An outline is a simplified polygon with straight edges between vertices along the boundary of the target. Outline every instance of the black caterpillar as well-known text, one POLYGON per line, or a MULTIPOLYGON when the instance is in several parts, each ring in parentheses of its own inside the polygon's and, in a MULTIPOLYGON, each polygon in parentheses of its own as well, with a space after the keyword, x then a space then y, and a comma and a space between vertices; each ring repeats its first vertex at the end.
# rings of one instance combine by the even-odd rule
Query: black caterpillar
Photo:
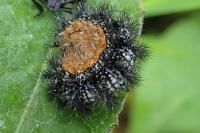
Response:
MULTIPOLYGON (((125 13, 121 13, 119 16, 115 16, 116 11, 109 4, 105 3, 94 9, 90 9, 84 5, 77 6, 76 12, 73 12, 71 16, 67 18, 63 17, 57 17, 58 27, 56 35, 56 40, 54 43, 54 48, 52 48, 57 50, 59 54, 55 54, 51 56, 48 60, 49 67, 44 71, 42 77, 47 81, 48 85, 48 96, 56 101, 61 105, 84 114, 90 111, 92 107, 95 103, 101 103, 105 104, 110 108, 114 107, 116 103, 116 94, 120 91, 126 91, 131 89, 130 86, 139 84, 140 80, 138 73, 138 64, 148 55, 148 51, 146 46, 139 44, 137 40, 138 35, 137 32, 137 24, 132 21, 125 13), (83 25, 83 24, 88 25, 92 27, 97 27, 102 29, 105 36, 106 46, 100 54, 97 61, 85 70, 72 73, 66 70, 64 62, 65 58, 69 58, 67 54, 70 52, 71 47, 77 46, 81 46, 74 43, 68 43, 64 41, 70 41, 66 36, 63 43, 63 37, 66 30, 70 31, 69 28, 73 29, 77 28, 72 26, 76 24, 83 25)), ((74 57, 74 60, 80 54, 80 59, 82 55, 80 53, 83 52, 82 54, 86 54, 86 58, 90 53, 85 53, 77 48, 74 52, 81 52, 74 57)), ((79 29, 79 33, 73 33, 75 38, 77 34, 84 36, 85 28, 79 29)), ((96 37, 101 39, 97 33, 96 37)), ((83 42, 77 42, 81 44, 83 42)), ((83 50, 86 47, 82 47, 83 50)), ((96 33, 90 34, 95 35, 96 33)))

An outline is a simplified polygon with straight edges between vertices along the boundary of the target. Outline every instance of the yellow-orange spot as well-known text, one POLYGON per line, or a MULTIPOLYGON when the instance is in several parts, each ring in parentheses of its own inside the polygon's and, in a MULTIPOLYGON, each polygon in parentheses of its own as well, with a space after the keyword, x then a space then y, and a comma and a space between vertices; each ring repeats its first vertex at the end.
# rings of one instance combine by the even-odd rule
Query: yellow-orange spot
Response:
POLYGON ((106 38, 103 29, 99 26, 93 24, 89 21, 86 21, 78 20, 74 22, 68 27, 60 34, 62 38, 60 47, 63 52, 64 52, 64 56, 62 60, 62 65, 63 69, 73 74, 84 72, 85 70, 89 68, 98 61, 100 55, 105 48, 106 46, 106 38))

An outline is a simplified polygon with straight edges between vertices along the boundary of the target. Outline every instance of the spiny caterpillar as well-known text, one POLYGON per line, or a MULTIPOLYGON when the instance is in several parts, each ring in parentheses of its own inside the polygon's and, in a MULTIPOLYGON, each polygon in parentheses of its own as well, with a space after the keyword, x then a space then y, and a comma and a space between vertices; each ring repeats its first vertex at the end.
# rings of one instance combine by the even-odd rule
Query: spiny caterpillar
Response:
POLYGON ((147 51, 146 47, 139 44, 137 40, 137 27, 125 13, 115 16, 116 11, 107 3, 103 3, 98 8, 90 9, 84 5, 79 5, 76 10, 70 17, 57 17, 58 27, 53 49, 57 50, 59 54, 55 54, 48 59, 48 68, 43 73, 43 78, 48 82, 48 96, 56 101, 64 107, 67 107, 82 114, 85 114, 91 110, 92 106, 96 103, 102 103, 106 105, 110 108, 114 107, 116 103, 116 94, 120 91, 126 91, 131 89, 130 86, 137 85, 139 82, 138 69, 138 65, 143 58, 147 55, 147 51))

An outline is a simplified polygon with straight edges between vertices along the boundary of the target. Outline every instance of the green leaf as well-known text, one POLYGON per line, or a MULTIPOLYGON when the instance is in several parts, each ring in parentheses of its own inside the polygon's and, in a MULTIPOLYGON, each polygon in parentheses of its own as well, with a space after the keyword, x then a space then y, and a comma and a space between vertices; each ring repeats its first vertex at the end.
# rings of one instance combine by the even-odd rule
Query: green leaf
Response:
POLYGON ((200 112, 199 100, 200 92, 200 83, 199 81, 200 77, 200 73, 199 69, 200 63, 199 56, 200 58, 200 44, 199 46, 200 39, 199 35, 200 35, 200 25, 199 11, 196 16, 188 17, 184 19, 179 21, 173 25, 164 33, 159 36, 148 35, 144 37, 144 41, 149 43, 152 52, 152 56, 145 65, 143 73, 144 80, 144 84, 141 88, 136 90, 136 94, 132 108, 132 113, 134 109, 134 114, 130 114, 130 118, 129 133, 181 133, 185 132, 192 133, 196 133, 200 132, 200 112))
MULTIPOLYGON (((53 41, 55 24, 53 15, 46 11, 42 16, 35 18, 34 16, 37 11, 31 0, 0 0, 0 74, 0 132, 7 133, 15 132, 16 133, 26 133, 30 132, 45 133, 56 133, 54 132, 62 133, 66 132, 73 133, 87 133, 91 132, 100 133, 110 132, 113 126, 117 121, 118 114, 123 106, 123 102, 125 98, 125 94, 119 94, 117 108, 113 111, 103 108, 95 108, 91 114, 86 117, 81 117, 74 112, 74 114, 68 110, 59 110, 54 103, 48 101, 45 95, 45 88, 42 84, 39 77, 41 71, 45 63, 45 59, 48 52, 48 47, 51 43, 53 41)), ((131 14, 136 14, 137 18, 132 15, 135 20, 139 20, 139 12, 134 9, 140 10, 136 1, 132 0, 122 5, 115 5, 123 9, 127 8, 131 14), (130 4, 133 6, 125 7, 130 4)), ((115 4, 116 0, 112 0, 110 3, 115 4)), ((125 0, 119 0, 120 3, 125 0)))
POLYGON ((143 0, 143 2, 146 14, 145 13, 145 17, 150 17, 162 15, 166 15, 169 14, 182 12, 189 11, 197 9, 200 9, 200 1, 198 0, 143 0))

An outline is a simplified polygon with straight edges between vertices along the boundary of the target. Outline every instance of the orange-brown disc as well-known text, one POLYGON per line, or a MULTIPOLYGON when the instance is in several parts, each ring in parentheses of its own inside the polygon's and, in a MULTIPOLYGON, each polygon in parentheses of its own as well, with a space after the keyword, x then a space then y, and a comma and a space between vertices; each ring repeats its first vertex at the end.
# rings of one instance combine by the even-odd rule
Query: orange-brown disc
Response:
POLYGON ((64 52, 64 56, 62 60, 62 65, 63 69, 73 74, 84 72, 85 70, 89 68, 98 61, 99 57, 102 52, 106 47, 106 38, 103 29, 99 26, 93 24, 89 21, 86 21, 78 20, 74 22, 68 27, 60 34, 62 39, 60 47, 63 52, 64 52))

